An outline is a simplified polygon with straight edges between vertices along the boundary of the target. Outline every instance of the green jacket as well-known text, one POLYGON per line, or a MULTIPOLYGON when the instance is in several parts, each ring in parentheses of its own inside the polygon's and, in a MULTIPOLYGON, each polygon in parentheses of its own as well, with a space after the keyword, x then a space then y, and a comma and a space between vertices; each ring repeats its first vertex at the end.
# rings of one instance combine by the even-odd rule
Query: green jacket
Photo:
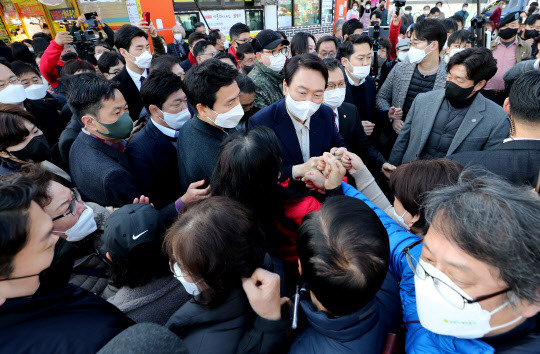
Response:
POLYGON ((275 72, 257 60, 256 59, 254 67, 248 75, 252 79, 256 86, 254 106, 262 109, 284 98, 282 87, 284 78, 284 69, 280 72, 275 72))

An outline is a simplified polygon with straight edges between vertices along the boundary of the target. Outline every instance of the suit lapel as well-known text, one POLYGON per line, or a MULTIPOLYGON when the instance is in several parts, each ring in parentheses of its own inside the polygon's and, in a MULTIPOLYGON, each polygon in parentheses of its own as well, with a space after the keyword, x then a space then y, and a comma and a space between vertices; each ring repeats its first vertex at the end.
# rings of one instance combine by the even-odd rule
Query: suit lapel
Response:
MULTIPOLYGON (((435 98, 434 96, 433 105, 427 104, 418 111, 420 112, 416 115, 421 119, 423 119, 422 124, 422 130, 419 148, 420 151, 417 153, 420 153, 426 144, 429 137, 439 110, 444 99, 444 90, 438 94, 435 98)), ((411 129, 415 129, 412 126, 411 129)))
POLYGON ((464 118, 454 137, 447 153, 448 156, 454 153, 462 142, 466 139, 471 132, 480 122, 483 118, 483 115, 479 112, 483 112, 485 109, 485 98, 479 93, 476 98, 471 105, 464 118))
POLYGON ((303 157, 298 139, 295 128, 285 106, 285 101, 284 99, 277 109, 276 114, 279 121, 275 128, 276 133, 278 137, 281 141, 284 148, 289 154, 294 161, 303 161, 303 157))
POLYGON ((88 145, 108 156, 116 161, 124 167, 129 170, 131 169, 131 165, 126 155, 118 150, 114 148, 95 138, 90 136, 83 132, 79 134, 83 134, 88 145))
POLYGON ((339 123, 339 127, 340 135, 342 131, 345 132, 352 131, 352 126, 355 122, 354 121, 354 116, 345 109, 343 107, 339 107, 338 109, 339 123))
POLYGON ((396 106, 400 107, 404 106, 407 93, 416 66, 414 65, 407 65, 402 72, 403 72, 402 76, 400 79, 400 85, 395 85, 398 90, 399 103, 398 101, 396 105, 396 106))

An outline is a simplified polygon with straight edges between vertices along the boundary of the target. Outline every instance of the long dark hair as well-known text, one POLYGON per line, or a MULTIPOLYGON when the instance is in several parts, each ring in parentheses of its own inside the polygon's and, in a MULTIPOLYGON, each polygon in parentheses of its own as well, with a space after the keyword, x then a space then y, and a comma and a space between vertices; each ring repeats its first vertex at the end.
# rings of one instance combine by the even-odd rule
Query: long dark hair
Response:
POLYGON ((212 194, 216 196, 224 196, 240 202, 249 207, 254 213, 266 233, 267 243, 271 251, 275 246, 276 238, 270 235, 280 235, 276 225, 276 221, 287 227, 292 227, 292 222, 285 217, 285 209, 284 204, 286 200, 298 199, 302 196, 291 194, 278 184, 282 163, 281 159, 282 153, 278 140, 274 132, 268 128, 259 126, 246 132, 238 132, 224 141, 218 162, 212 178, 212 194))

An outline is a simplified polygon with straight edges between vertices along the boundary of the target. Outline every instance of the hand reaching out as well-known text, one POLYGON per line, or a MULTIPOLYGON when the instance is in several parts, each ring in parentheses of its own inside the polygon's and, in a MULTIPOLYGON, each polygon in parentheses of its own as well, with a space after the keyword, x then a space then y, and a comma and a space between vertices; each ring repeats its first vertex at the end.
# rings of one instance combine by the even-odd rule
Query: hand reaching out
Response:
POLYGON ((324 184, 325 190, 331 190, 336 188, 340 186, 344 176, 345 176, 346 170, 342 163, 335 157, 331 155, 330 156, 325 154, 323 158, 326 164, 325 169, 323 174, 325 177, 325 182, 324 184))
POLYGON ((133 201, 133 204, 139 204, 137 203, 145 204, 149 204, 153 207, 155 206, 151 203, 149 198, 143 195, 142 194, 139 198, 135 198, 133 201))
POLYGON ((190 184, 186 192, 181 198, 182 203, 184 204, 186 208, 194 203, 198 202, 207 198, 210 196, 210 186, 204 189, 198 189, 206 182, 203 180, 195 182, 190 184))
POLYGON ((350 174, 353 174, 359 170, 361 170, 365 165, 362 160, 359 156, 351 152, 346 152, 343 157, 342 159, 342 163, 346 169, 347 169, 350 174))
POLYGON ((325 178, 321 172, 317 169, 312 169, 306 173, 302 179, 302 182, 304 182, 309 190, 318 192, 322 194, 326 193, 325 192, 324 186, 325 178))

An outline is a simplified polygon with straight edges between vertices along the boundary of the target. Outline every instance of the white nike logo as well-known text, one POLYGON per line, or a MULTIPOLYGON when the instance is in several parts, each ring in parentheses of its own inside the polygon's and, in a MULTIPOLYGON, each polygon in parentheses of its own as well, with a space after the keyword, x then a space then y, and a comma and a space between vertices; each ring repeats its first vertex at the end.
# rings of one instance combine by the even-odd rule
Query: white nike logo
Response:
POLYGON ((133 240, 136 240, 141 236, 149 230, 146 230, 136 236, 134 235, 132 236, 133 240))

